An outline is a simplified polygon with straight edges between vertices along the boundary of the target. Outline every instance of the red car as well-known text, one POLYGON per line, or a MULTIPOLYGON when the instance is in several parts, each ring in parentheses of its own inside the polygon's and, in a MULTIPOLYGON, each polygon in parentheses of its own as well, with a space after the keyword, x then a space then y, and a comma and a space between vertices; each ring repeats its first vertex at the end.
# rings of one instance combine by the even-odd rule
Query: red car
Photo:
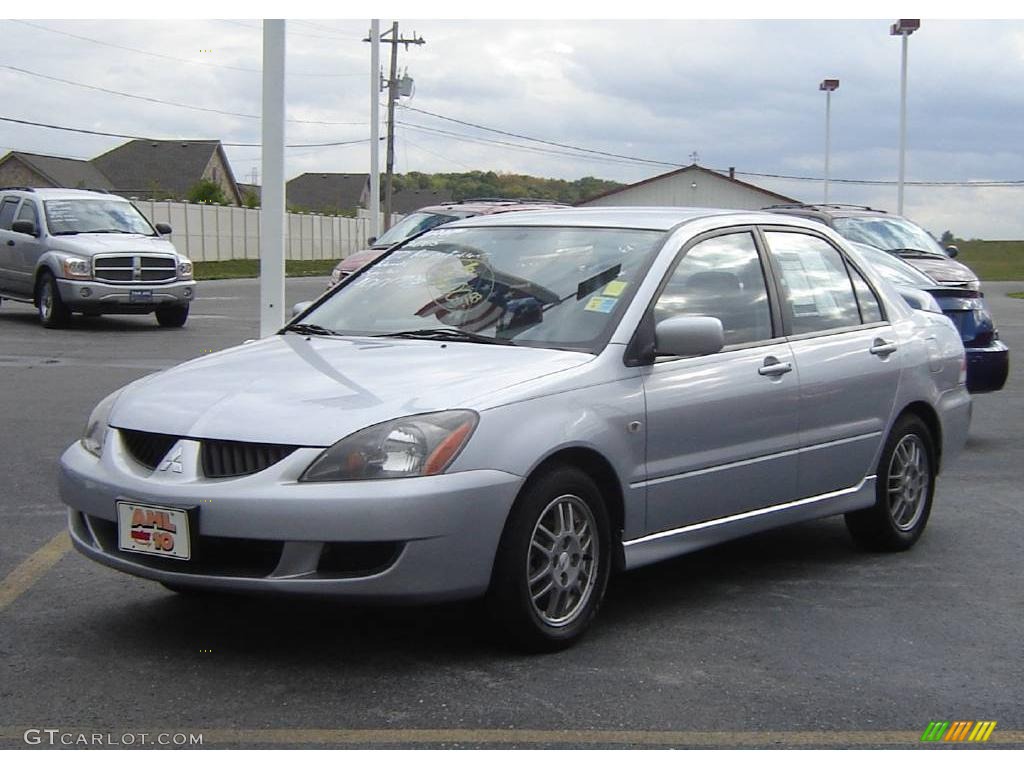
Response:
POLYGON ((339 262, 332 272, 327 289, 332 288, 351 274, 384 255, 388 250, 410 238, 447 222, 470 217, 495 213, 563 207, 568 207, 555 201, 520 199, 499 199, 489 198, 445 203, 424 207, 406 216, 377 239, 370 238, 367 249, 353 253, 339 262))

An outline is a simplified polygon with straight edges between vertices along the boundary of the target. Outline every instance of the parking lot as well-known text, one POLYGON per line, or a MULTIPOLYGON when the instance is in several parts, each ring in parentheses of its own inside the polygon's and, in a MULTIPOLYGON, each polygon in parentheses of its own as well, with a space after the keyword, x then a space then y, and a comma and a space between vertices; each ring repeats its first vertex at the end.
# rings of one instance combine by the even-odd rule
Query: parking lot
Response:
MULTIPOLYGON (((30 306, 5 301, 0 309, 0 461, 3 477, 0 511, 0 746, 25 746, 25 730, 50 728, 72 733, 202 733, 205 746, 765 746, 946 748, 918 740, 931 720, 997 720, 990 746, 1024 746, 1022 638, 1024 634, 1024 562, 1021 557, 1024 375, 1016 354, 1005 391, 976 397, 968 451, 940 477, 929 528, 914 550, 901 554, 867 554, 854 549, 840 518, 784 528, 622 575, 613 583, 598 622, 579 645, 559 654, 523 657, 494 643, 476 604, 415 608, 355 608, 326 601, 225 597, 197 600, 94 564, 68 548, 56 482, 57 457, 79 434, 94 403, 130 380, 258 335, 258 283, 249 279, 202 283, 185 329, 161 329, 152 317, 78 318, 68 330, 43 330, 30 306)), ((1005 297, 1022 283, 993 283, 985 288, 1003 338, 1013 353, 1024 348, 1024 301, 1005 297)), ((317 296, 325 278, 289 279, 288 304, 317 296)))

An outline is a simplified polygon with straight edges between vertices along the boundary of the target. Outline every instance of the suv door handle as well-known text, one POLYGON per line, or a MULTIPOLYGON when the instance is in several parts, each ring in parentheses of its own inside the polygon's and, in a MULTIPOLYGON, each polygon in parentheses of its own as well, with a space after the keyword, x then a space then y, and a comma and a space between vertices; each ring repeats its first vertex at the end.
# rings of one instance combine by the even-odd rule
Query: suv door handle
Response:
POLYGON ((779 376, 792 371, 792 365, 788 362, 781 362, 773 356, 765 357, 762 365, 758 370, 759 374, 765 376, 779 376))
POLYGON ((873 343, 870 349, 870 353, 877 356, 886 356, 896 351, 898 347, 895 342, 885 340, 881 338, 876 338, 873 343))

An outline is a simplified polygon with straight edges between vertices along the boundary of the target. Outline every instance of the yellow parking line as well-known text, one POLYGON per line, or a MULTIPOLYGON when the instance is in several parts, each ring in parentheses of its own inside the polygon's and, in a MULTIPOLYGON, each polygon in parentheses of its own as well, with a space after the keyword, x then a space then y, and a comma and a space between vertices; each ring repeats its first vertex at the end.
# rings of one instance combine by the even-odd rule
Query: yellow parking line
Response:
MULTIPOLYGON (((133 725, 127 732, 203 734, 203 746, 231 744, 291 746, 332 745, 336 746, 413 745, 524 745, 541 746, 547 745, 726 748, 789 747, 828 748, 832 747, 913 746, 923 749, 935 749, 937 745, 920 743, 921 731, 693 731, 595 730, 473 729, 206 729, 199 727, 176 727, 142 728, 133 725)), ((988 744, 1024 745, 1024 731, 996 730, 988 744)), ((0 726, 0 741, 21 740, 27 727, 0 726)), ((86 727, 61 727, 63 733, 95 733, 98 729, 86 727)))
POLYGON ((62 530, 17 567, 0 582, 0 613, 26 591, 69 551, 71 545, 67 532, 62 530))

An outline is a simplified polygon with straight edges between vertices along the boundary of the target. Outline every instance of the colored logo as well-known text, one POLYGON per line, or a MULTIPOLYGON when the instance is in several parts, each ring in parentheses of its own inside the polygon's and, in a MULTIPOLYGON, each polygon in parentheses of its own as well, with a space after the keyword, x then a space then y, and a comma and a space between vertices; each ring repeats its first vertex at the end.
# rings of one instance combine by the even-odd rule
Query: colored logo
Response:
POLYGON ((919 739, 923 742, 987 742, 997 725, 997 721, 931 721, 919 739))

